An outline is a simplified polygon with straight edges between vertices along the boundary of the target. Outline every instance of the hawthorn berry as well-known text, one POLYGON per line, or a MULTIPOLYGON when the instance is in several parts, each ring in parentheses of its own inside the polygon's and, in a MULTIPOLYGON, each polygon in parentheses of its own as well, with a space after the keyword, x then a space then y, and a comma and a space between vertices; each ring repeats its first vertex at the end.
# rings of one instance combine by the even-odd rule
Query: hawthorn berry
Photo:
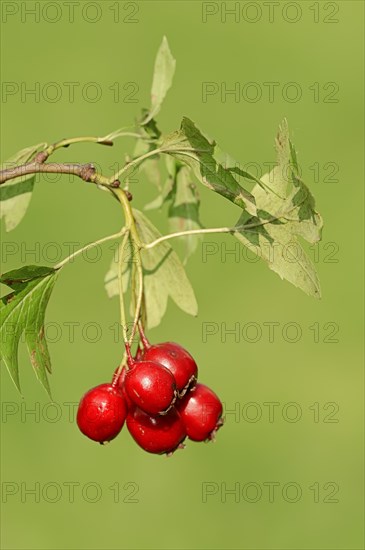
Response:
POLYGON ((169 410, 176 400, 176 387, 174 378, 170 371, 162 365, 152 361, 144 361, 134 362, 131 368, 127 372, 125 376, 125 390, 130 400, 137 406, 145 412, 151 414, 164 414, 169 410))
POLYGON ((147 344, 144 354, 144 360, 158 362, 172 372, 175 379, 176 387, 179 397, 182 397, 187 391, 191 387, 196 383, 198 369, 195 361, 188 351, 178 344, 171 342, 167 342, 154 345, 147 344))
POLYGON ((110 441, 118 435, 124 424, 127 414, 127 406, 123 394, 119 388, 110 383, 106 383, 97 386, 88 391, 82 398, 79 404, 77 415, 77 423, 81 432, 92 440, 102 443, 110 441))
POLYGON ((186 436, 186 431, 181 418, 174 406, 164 415, 150 415, 135 407, 128 413, 126 424, 131 435, 138 445, 146 451, 155 454, 172 453, 178 448, 184 447, 182 443, 186 436))
POLYGON ((223 422, 222 418, 223 408, 222 404, 219 398, 210 388, 203 384, 199 383, 177 403, 177 408, 180 415, 185 426, 187 435, 191 440, 196 441, 213 440, 217 430, 222 426, 223 422))

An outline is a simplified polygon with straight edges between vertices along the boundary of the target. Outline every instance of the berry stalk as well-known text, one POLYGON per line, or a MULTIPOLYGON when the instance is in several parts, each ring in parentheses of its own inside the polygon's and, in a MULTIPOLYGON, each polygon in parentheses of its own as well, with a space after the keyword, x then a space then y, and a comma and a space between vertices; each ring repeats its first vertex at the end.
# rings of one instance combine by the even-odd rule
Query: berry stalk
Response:
MULTIPOLYGON (((125 191, 119 188, 117 188, 112 191, 114 195, 116 195, 122 206, 124 211, 126 221, 126 225, 129 231, 129 235, 133 250, 134 256, 136 259, 136 277, 138 281, 138 292, 135 307, 135 312, 129 343, 131 345, 136 332, 141 313, 144 293, 143 282, 143 271, 141 255, 141 251, 142 245, 135 222, 132 209, 127 195, 125 191)), ((119 273, 121 279, 122 262, 120 264, 119 273)), ((120 257, 120 262, 122 261, 120 257)))
POLYGON ((127 323, 125 307, 124 300, 123 277, 123 256, 126 245, 129 238, 130 233, 128 228, 125 233, 119 248, 119 256, 118 261, 119 259, 118 274, 119 289, 120 301, 120 316, 123 336, 124 344, 128 343, 127 328, 127 323))
POLYGON ((139 332, 142 343, 145 350, 149 349, 151 345, 145 334, 143 326, 141 322, 139 322, 138 325, 139 332))

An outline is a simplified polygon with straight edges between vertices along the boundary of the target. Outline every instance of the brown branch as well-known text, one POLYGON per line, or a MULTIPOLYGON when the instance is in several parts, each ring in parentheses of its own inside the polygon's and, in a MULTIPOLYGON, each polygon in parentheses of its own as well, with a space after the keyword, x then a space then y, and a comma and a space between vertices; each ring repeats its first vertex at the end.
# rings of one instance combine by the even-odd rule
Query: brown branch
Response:
POLYGON ((44 150, 37 153, 31 161, 23 165, 11 167, 0 171, 0 185, 9 180, 26 175, 38 173, 52 173, 73 174, 85 181, 103 185, 107 187, 119 187, 120 183, 118 179, 112 182, 107 178, 97 173, 93 163, 82 164, 74 163, 45 163, 49 156, 61 147, 65 148, 74 143, 87 142, 94 142, 102 145, 113 146, 113 140, 87 136, 86 137, 63 139, 49 146, 44 150))
POLYGON ((26 175, 40 173, 52 173, 71 174, 80 178, 84 181, 103 185, 109 187, 119 187, 120 184, 119 179, 112 183, 104 176, 97 173, 93 163, 82 164, 74 163, 44 163, 40 155, 37 160, 26 164, 6 169, 0 171, 0 185, 12 179, 26 175))

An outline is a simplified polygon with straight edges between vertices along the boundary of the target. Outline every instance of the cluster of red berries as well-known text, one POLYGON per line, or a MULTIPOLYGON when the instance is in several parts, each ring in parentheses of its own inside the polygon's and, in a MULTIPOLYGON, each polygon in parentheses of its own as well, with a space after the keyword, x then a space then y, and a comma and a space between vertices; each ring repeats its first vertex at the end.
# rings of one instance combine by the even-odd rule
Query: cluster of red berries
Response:
POLYGON ((99 385, 86 393, 80 401, 77 416, 77 422, 81 432, 91 439, 103 443, 110 441, 118 435, 125 422, 129 431, 136 443, 146 451, 158 454, 171 454, 178 448, 184 448, 183 443, 186 437, 194 441, 204 441, 214 439, 216 431, 223 425, 222 415, 223 411, 222 403, 214 392, 206 386, 197 382, 197 365, 192 356, 180 345, 170 342, 151 345, 142 332, 143 350, 139 347, 136 356, 133 358, 127 345, 128 366, 115 371, 112 382, 99 385))

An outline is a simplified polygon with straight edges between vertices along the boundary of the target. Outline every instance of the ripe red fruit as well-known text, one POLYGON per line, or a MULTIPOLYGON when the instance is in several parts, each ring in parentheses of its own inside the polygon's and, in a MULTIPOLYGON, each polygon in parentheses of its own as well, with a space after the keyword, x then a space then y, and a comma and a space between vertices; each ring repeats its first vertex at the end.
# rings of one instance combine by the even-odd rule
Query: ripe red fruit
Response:
POLYGON ((177 404, 177 408, 185 426, 188 437, 194 441, 214 440, 215 433, 223 424, 222 416, 223 408, 222 404, 217 395, 208 387, 199 383, 177 404))
POLYGON ((141 448, 148 452, 157 454, 170 453, 174 452, 178 447, 183 447, 182 443, 186 436, 185 428, 180 416, 175 408, 171 408, 166 415, 149 415, 136 407, 127 415, 127 427, 132 437, 141 448))
POLYGON ((95 387, 88 391, 82 398, 79 405, 77 415, 77 424, 82 433, 91 439, 103 443, 112 440, 118 435, 122 428, 127 415, 127 407, 122 392, 111 384, 107 383, 95 387))
POLYGON ((174 378, 169 370, 163 366, 155 362, 149 361, 141 361, 133 363, 132 369, 126 372, 125 381, 125 390, 130 400, 137 406, 145 412, 151 414, 162 414, 166 413, 176 400, 176 387, 174 378))
POLYGON ((179 397, 181 397, 185 394, 189 387, 193 386, 196 382, 198 369, 195 361, 191 355, 184 348, 177 344, 172 342, 167 342, 149 346, 147 347, 144 356, 144 360, 158 362, 168 369, 169 369, 174 376, 179 397))

